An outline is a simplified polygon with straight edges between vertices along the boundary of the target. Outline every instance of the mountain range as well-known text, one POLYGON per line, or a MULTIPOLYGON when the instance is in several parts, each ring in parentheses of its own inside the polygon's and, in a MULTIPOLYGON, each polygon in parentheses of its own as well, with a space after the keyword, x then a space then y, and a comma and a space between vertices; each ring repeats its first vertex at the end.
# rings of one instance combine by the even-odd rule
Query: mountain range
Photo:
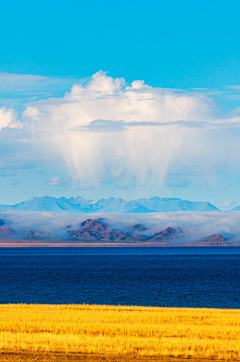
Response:
POLYGON ((182 230, 169 227, 161 231, 150 236, 144 234, 147 228, 140 224, 130 226, 128 231, 123 231, 114 229, 110 227, 106 224, 105 219, 100 218, 96 220, 88 219, 80 224, 80 228, 72 231, 68 231, 69 237, 78 241, 87 242, 100 242, 125 243, 148 242, 152 242, 169 243, 173 237, 178 238, 180 237, 182 230))
MULTIPOLYGON (((232 245, 231 240, 219 234, 213 234, 198 240, 193 241, 190 243, 186 242, 187 236, 181 228, 176 228, 168 227, 158 232, 148 236, 145 232, 147 229, 144 225, 138 224, 130 226, 128 231, 122 231, 111 228, 106 223, 104 218, 100 218, 96 220, 92 219, 88 219, 81 223, 78 229, 69 231, 68 232, 69 237, 79 242, 88 242, 95 243, 93 242, 108 243, 122 243, 126 244, 131 243, 145 243, 157 246, 175 246, 179 245, 198 246, 223 246, 232 245)), ((239 245, 239 243, 234 243, 234 246, 239 245)))
POLYGON ((240 211, 240 206, 238 206, 234 208, 229 211, 240 211))
POLYGON ((165 212, 190 211, 198 212, 217 211, 218 209, 213 205, 207 202, 195 202, 179 199, 181 198, 167 198, 153 197, 148 199, 146 198, 142 198, 135 200, 127 201, 121 198, 117 198, 101 199, 97 201, 89 200, 83 198, 79 196, 67 198, 63 197, 59 198, 44 196, 42 197, 34 197, 26 201, 12 205, 0 205, 0 210, 10 210, 33 211, 69 212, 70 213, 110 213, 114 212, 119 213, 142 213, 165 212))

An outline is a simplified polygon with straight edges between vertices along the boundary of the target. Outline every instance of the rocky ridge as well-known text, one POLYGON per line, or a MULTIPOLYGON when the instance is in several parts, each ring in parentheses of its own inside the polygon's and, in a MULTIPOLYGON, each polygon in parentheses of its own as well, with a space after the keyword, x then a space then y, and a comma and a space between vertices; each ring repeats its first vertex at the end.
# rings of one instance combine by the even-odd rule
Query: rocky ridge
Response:
POLYGON ((79 241, 86 242, 104 242, 125 243, 148 242, 152 242, 165 243, 169 241, 174 236, 175 238, 179 237, 180 230, 172 229, 174 228, 169 227, 158 233, 154 233, 151 237, 143 233, 148 229, 140 224, 133 225, 129 227, 129 231, 120 231, 110 227, 101 219, 97 220, 88 219, 80 224, 80 229, 68 231, 69 236, 79 241))

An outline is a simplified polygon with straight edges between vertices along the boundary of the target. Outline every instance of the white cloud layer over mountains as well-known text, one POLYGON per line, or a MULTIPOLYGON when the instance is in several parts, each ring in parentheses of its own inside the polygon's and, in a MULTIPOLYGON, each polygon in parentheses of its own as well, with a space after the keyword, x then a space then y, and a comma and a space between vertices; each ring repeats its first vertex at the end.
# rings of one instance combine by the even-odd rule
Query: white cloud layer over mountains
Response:
POLYGON ((147 235, 152 235, 161 231, 168 227, 181 228, 185 237, 179 239, 179 243, 197 241, 202 238, 214 234, 220 234, 234 242, 239 242, 240 232, 240 212, 201 212, 203 213, 187 212, 159 213, 149 214, 119 214, 115 213, 105 214, 76 214, 44 212, 29 212, 1 210, 0 215, 0 219, 5 221, 5 225, 19 232, 25 232, 31 230, 45 233, 49 233, 56 236, 57 240, 63 240, 68 237, 67 230, 77 230, 80 224, 87 219, 93 219, 104 218, 104 222, 112 228, 124 231, 129 231, 129 227, 133 225, 141 224, 148 228, 145 233, 147 235))
MULTIPOLYGON (((79 189, 91 189, 108 185, 122 189, 132 187, 148 187, 164 184, 169 174, 179 174, 185 179, 180 181, 182 187, 191 184, 184 178, 191 174, 203 176, 215 175, 222 167, 232 168, 240 167, 239 143, 240 139, 240 116, 220 118, 216 115, 219 109, 211 97, 199 91, 189 92, 151 87, 138 80, 127 86, 123 78, 113 78, 101 71, 92 76, 89 83, 75 84, 69 93, 65 94, 63 98, 50 98, 27 104, 21 116, 13 109, 4 107, 0 108, 0 141, 3 146, 0 159, 0 168, 5 169, 31 167, 38 163, 51 162, 59 165, 66 163, 70 174, 65 178, 53 174, 46 184, 50 186, 66 186, 79 189)), ((178 185, 173 181, 167 184, 178 185)))

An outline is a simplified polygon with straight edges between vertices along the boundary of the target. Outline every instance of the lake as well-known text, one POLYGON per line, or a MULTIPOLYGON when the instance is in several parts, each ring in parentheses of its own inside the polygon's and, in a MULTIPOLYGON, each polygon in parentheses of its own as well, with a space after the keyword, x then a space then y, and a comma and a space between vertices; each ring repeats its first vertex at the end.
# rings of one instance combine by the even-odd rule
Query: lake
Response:
POLYGON ((29 248, 0 248, 0 304, 6 303, 83 304, 135 305, 144 306, 187 307, 240 308, 240 248, 230 247, 210 247, 206 248, 196 247, 161 248, 145 247, 128 247, 110 248, 89 247, 79 248, 75 247, 63 248, 29 248))

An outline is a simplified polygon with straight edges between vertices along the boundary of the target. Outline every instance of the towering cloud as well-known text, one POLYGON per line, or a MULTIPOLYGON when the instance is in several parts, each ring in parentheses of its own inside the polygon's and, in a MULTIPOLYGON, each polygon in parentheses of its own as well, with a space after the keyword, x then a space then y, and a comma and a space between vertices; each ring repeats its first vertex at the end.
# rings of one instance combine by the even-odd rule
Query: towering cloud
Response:
MULTIPOLYGON (((92 76, 88 82, 73 85, 72 90, 61 98, 51 98, 29 103, 21 116, 22 129, 11 131, 7 128, 16 124, 17 117, 14 111, 6 108, 0 109, 0 125, 4 133, 4 141, 14 150, 8 160, 13 163, 14 157, 19 165, 30 165, 38 162, 51 161, 58 165, 65 163, 68 167, 70 173, 64 177, 53 173, 45 184, 51 186, 66 185, 71 188, 88 189, 106 185, 121 188, 158 186, 164 184, 190 186, 190 181, 184 178, 190 173, 200 175, 214 173, 222 164, 233 165, 240 164, 240 155, 237 151, 240 135, 239 131, 240 117, 218 119, 215 115, 217 107, 210 97, 200 92, 188 92, 151 87, 138 80, 128 86, 122 78, 115 79, 100 71, 92 76), (181 181, 165 181, 169 174, 183 174, 181 181)), ((8 161, 7 154, 5 160, 5 168, 8 161)))
POLYGON ((161 183, 170 165, 180 151, 185 137, 192 132, 193 127, 201 127, 200 122, 208 117, 214 107, 213 102, 205 97, 186 94, 182 92, 175 93, 159 88, 155 88, 145 85, 143 81, 134 81, 130 86, 126 85, 124 79, 113 79, 102 72, 95 73, 87 85, 74 85, 70 93, 66 94, 63 99, 50 99, 29 105, 23 114, 23 120, 32 133, 32 137, 47 143, 48 147, 62 154, 70 170, 73 180, 73 184, 82 187, 92 187, 112 183, 119 187, 136 184, 141 185, 161 183))

